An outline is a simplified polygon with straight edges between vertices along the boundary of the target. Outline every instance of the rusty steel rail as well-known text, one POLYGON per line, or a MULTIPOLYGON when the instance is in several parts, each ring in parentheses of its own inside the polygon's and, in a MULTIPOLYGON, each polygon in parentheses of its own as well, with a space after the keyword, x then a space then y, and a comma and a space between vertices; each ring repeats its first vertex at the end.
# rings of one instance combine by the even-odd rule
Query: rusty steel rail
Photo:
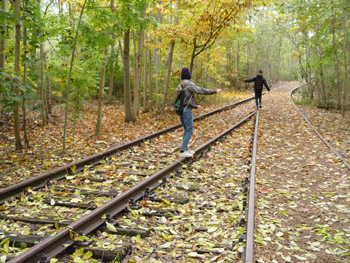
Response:
MULTIPOLYGON (((54 180, 58 180, 62 178, 67 174, 72 174, 74 169, 77 172, 83 169, 87 165, 93 165, 97 164, 101 160, 111 156, 115 154, 120 151, 124 150, 128 148, 142 143, 145 141, 166 133, 168 133, 181 127, 183 125, 178 124, 149 135, 140 138, 130 142, 109 149, 101 153, 96 154, 81 160, 69 164, 40 175, 10 186, 6 188, 0 189, 0 204, 4 202, 7 199, 18 194, 28 187, 40 187, 46 184, 47 181, 54 180)), ((197 121, 218 113, 222 112, 253 99, 255 97, 251 97, 223 107, 194 118, 194 121, 197 121)))
POLYGON ((259 110, 257 110, 255 125, 254 134, 251 165, 249 181, 248 204, 248 210, 246 230, 247 230, 246 239, 246 246, 245 253, 243 256, 243 262, 249 263, 253 263, 254 255, 254 232, 255 210, 254 212, 255 204, 255 179, 256 171, 257 149, 258 134, 259 116, 259 110))
MULTIPOLYGON (((108 214, 112 217, 116 215, 125 209, 131 199, 137 200, 142 198, 147 188, 149 189, 153 189, 162 183, 162 179, 169 176, 169 174, 182 166, 182 164, 187 162, 191 158, 180 158, 180 159, 152 175, 138 184, 94 210, 90 213, 67 226, 66 229, 60 231, 53 237, 46 238, 40 243, 34 246, 8 262, 13 263, 19 263, 24 262, 28 263, 37 262, 43 256, 49 259, 56 256, 64 251, 76 242, 70 238, 71 231, 76 232, 82 232, 85 236, 106 223, 102 216, 108 214)), ((255 113, 255 110, 242 120, 209 141, 195 149, 195 157, 199 157, 202 153, 212 145, 223 138, 252 117, 255 113)))
POLYGON ((290 98, 294 107, 298 110, 301 115, 309 125, 317 136, 321 139, 328 148, 332 150, 335 155, 343 162, 346 167, 350 170, 350 165, 340 153, 333 147, 332 146, 319 132, 311 123, 306 117, 303 113, 296 105, 293 100, 293 95, 297 90, 301 88, 300 86, 291 91, 290 96, 290 98))

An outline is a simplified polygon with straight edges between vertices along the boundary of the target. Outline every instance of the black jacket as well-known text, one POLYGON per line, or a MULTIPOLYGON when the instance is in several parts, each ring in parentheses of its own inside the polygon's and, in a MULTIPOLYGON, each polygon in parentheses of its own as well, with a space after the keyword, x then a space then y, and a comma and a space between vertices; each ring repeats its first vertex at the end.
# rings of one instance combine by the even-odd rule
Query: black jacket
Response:
POLYGON ((261 74, 257 74, 257 76, 250 79, 247 79, 243 81, 246 82, 255 82, 254 87, 254 89, 258 90, 262 90, 263 89, 263 85, 265 86, 268 91, 270 91, 270 89, 266 81, 261 74))

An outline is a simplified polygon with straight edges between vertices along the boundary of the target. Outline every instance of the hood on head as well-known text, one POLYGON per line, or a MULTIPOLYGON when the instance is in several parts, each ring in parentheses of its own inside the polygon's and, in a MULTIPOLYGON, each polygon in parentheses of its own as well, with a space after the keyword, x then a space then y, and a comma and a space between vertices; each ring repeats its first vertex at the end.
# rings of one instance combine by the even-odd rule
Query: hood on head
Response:
POLYGON ((191 80, 189 80, 186 79, 182 80, 180 84, 182 88, 186 87, 186 84, 187 86, 190 81, 191 80))
POLYGON ((185 88, 188 84, 189 84, 190 80, 182 80, 179 85, 178 85, 176 89, 178 92, 185 88))

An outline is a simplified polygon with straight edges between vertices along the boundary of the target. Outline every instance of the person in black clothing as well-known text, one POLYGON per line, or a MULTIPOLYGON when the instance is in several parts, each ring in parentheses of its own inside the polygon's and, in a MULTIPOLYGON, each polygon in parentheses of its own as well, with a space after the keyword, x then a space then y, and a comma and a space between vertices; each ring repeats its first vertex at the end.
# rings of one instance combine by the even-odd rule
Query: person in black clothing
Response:
POLYGON ((270 90, 270 89, 266 81, 263 77, 263 71, 261 70, 259 70, 258 74, 254 77, 250 79, 245 79, 244 82, 255 82, 254 86, 255 94, 255 99, 257 108, 262 108, 261 103, 261 98, 263 87, 264 85, 269 92, 270 90))

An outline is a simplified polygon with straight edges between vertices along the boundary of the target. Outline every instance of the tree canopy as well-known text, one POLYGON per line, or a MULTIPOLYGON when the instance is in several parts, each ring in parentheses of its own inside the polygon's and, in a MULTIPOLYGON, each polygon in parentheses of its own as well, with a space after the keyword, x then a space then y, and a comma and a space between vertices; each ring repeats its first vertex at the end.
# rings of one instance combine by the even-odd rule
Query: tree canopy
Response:
POLYGON ((243 79, 256 74, 257 70, 263 69, 269 83, 273 83, 279 80, 303 80, 307 87, 304 98, 319 106, 336 108, 344 112, 349 109, 349 17, 350 3, 344 0, 333 0, 329 3, 320 0, 292 1, 244 0, 110 0, 75 0, 11 1, 3 0, 1 6, 0 77, 1 111, 14 117, 17 150, 22 147, 21 141, 25 134, 25 112, 35 110, 41 113, 43 126, 50 122, 53 107, 66 106, 67 118, 79 118, 83 113, 84 106, 89 101, 98 101, 96 135, 98 136, 102 120, 103 100, 125 105, 125 121, 136 121, 139 111, 161 111, 172 105, 175 89, 179 80, 179 72, 183 66, 190 67, 195 83, 206 88, 246 89, 243 79))

